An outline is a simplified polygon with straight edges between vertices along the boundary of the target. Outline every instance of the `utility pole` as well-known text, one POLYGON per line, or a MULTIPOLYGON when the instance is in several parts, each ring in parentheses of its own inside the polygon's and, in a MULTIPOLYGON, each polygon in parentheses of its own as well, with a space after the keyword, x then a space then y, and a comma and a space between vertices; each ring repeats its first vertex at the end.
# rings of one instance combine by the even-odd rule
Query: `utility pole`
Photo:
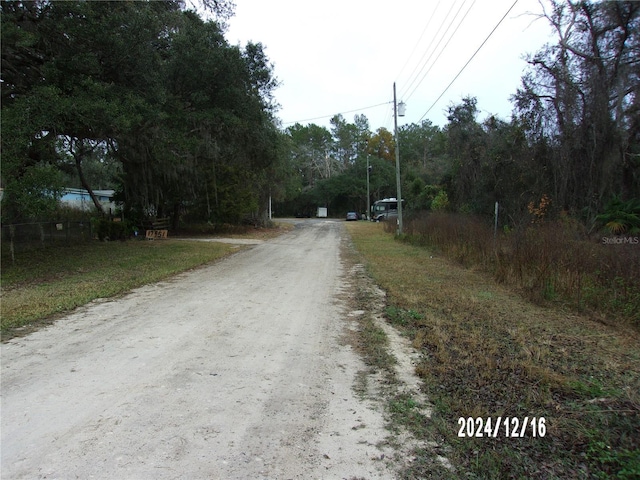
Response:
POLYGON ((372 168, 369 163, 370 156, 367 153, 367 206, 366 219, 370 221, 370 176, 371 168, 372 168))
POLYGON ((395 147, 396 171, 397 197, 398 225, 397 235, 402 235, 403 231, 402 202, 401 186, 400 167, 399 145, 397 119, 398 116, 404 116, 405 112, 404 109, 406 105, 402 102, 398 106, 396 99, 396 85, 394 81, 393 86, 394 114, 395 147), (399 106, 400 112, 398 109, 399 106))

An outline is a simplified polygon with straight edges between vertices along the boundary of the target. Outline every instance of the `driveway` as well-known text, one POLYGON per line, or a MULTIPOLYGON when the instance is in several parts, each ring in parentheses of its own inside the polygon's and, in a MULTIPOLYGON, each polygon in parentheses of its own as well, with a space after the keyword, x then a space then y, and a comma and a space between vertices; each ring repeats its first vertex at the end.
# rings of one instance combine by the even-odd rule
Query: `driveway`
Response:
POLYGON ((344 338, 354 327, 354 317, 345 299, 353 288, 339 252, 346 236, 342 221, 303 221, 291 232, 270 241, 251 246, 215 264, 134 291, 121 298, 91 304, 26 337, 12 339, 1 346, 2 373, 1 478, 166 479, 394 478, 377 445, 387 434, 379 407, 352 390, 356 376, 366 368, 344 338))

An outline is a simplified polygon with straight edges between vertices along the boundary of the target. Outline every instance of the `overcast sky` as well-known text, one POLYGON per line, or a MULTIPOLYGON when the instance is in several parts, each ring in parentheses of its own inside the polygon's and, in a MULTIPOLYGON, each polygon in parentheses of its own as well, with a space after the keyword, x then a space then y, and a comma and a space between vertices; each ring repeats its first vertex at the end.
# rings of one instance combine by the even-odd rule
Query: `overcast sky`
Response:
POLYGON ((477 97, 481 121, 492 113, 508 121, 513 110, 508 98, 515 93, 526 65, 523 55, 535 52, 552 38, 548 22, 534 19, 543 10, 537 0, 519 0, 494 33, 440 100, 435 102, 513 4, 515 0, 331 0, 311 1, 289 0, 236 0, 236 15, 230 19, 226 37, 231 44, 243 46, 249 41, 262 43, 281 85, 276 91, 276 99, 281 106, 278 115, 285 127, 296 122, 329 126, 330 116, 340 113, 351 123, 355 114, 366 114, 372 131, 382 127, 393 130, 393 83, 396 82, 398 100, 406 103, 406 116, 399 119, 399 125, 428 119, 440 127, 446 124, 446 109, 468 95, 477 97))

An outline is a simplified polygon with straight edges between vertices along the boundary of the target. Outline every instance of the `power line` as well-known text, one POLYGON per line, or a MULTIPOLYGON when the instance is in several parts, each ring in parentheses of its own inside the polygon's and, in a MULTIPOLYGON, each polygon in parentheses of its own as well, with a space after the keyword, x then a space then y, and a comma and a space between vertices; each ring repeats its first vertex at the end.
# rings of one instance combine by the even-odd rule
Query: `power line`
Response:
POLYGON ((436 13, 441 2, 439 0, 427 23, 420 36, 414 47, 400 71, 398 78, 401 76, 416 50, 433 19, 436 13))
POLYGON ((343 115, 357 112, 374 108, 393 103, 391 100, 386 102, 356 109, 328 115, 319 116, 317 117, 287 122, 283 122, 282 125, 288 125, 297 123, 308 122, 327 118, 331 118, 337 115, 343 115))
MULTIPOLYGON (((409 83, 408 87, 406 87, 405 91, 401 93, 401 98, 405 92, 409 90, 418 77, 424 66, 430 59, 433 54, 432 51, 426 61, 422 64, 423 66, 417 74, 416 73, 427 53, 431 50, 431 46, 436 39, 440 34, 441 31, 448 19, 455 6, 456 2, 454 1, 451 5, 449 10, 440 26, 434 35, 431 39, 429 46, 425 51, 413 70, 409 76, 409 79, 414 78, 409 83)), ((450 25, 452 24, 458 14, 460 10, 464 4, 464 0, 463 1, 458 11, 451 20, 450 25)), ((435 50, 442 40, 444 33, 441 38, 440 36, 440 40, 434 49, 435 50)))
POLYGON ((407 100, 412 96, 433 68, 457 32, 460 28, 464 21, 475 4, 475 0, 473 2, 462 18, 449 38, 431 65, 425 73, 418 83, 408 95, 405 100, 407 100))
POLYGON ((492 30, 482 43, 465 64, 449 84, 433 103, 427 110, 419 120, 419 122, 426 116, 442 97, 457 79, 473 59, 476 55, 486 43, 496 30, 515 6, 519 0, 515 0, 514 2, 508 10, 492 30))
MULTIPOLYGON (((382 121, 381 127, 387 128, 387 125, 390 125, 392 117, 393 117, 393 106, 390 107, 392 108, 387 108, 384 118, 383 123, 382 121)), ((389 102, 392 104, 393 102, 394 101, 389 102)))
MULTIPOLYGON (((422 116, 419 120, 420 122, 426 116, 453 84, 501 24, 518 2, 518 0, 515 0, 509 9, 495 26, 478 48, 472 55, 449 84, 422 116)), ((392 104, 393 100, 369 106, 327 115, 287 122, 283 122, 282 125, 289 125, 297 123, 308 122, 329 118, 339 115, 343 115, 348 114, 392 104)), ((474 1, 451 35, 429 69, 423 76, 419 83, 411 92, 409 96, 411 96, 426 77, 426 76, 433 67, 438 59, 442 54, 453 37, 456 33, 475 3, 474 1)), ((433 55, 445 36, 444 33, 435 48, 418 73, 405 92, 406 93, 416 80, 433 55)), ((465 2, 464 1, 452 19, 445 31, 449 29, 458 16, 465 2)), ((432 39, 432 42, 436 38, 453 9, 455 1, 446 16, 445 20, 436 34, 432 39)), ((420 38, 421 39, 431 20, 430 20, 420 38)), ((430 49, 428 48, 422 58, 424 58, 430 49)), ((416 66, 410 77, 414 74, 418 67, 416 66)))

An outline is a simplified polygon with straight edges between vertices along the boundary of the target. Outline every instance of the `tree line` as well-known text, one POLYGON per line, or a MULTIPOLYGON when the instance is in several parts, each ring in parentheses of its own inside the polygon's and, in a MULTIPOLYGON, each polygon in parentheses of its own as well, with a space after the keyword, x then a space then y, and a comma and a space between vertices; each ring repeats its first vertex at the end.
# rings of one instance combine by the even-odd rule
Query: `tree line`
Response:
MULTIPOLYGON (((71 178, 89 191, 108 174, 131 216, 158 216, 214 222, 236 222, 265 215, 269 198, 274 198, 276 214, 311 214, 317 206, 328 206, 332 214, 366 210, 367 170, 370 166, 370 201, 395 195, 394 135, 385 128, 372 129, 365 115, 356 115, 351 123, 339 114, 331 119, 329 128, 313 124, 279 127, 274 93, 278 83, 261 43, 233 46, 224 39, 224 22, 233 12, 233 4, 224 0, 205 2, 219 18, 206 21, 177 1, 153 2, 38 2, 2 2, 2 84, 3 222, 41 215, 51 206, 51 200, 71 178)), ((471 96, 447 107, 447 124, 440 128, 429 121, 401 126, 398 133, 404 201, 408 211, 439 209, 490 215, 498 201, 503 221, 513 225, 565 212, 589 225, 603 219, 619 232, 640 229, 640 3, 629 1, 605 2, 563 2, 552 0, 540 17, 556 32, 556 40, 527 58, 528 69, 512 98, 513 114, 509 120, 492 117, 479 122, 477 100, 471 96)))
MULTIPOLYGON (((101 178, 102 186, 114 186, 130 217, 170 216, 175 219, 185 214, 199 220, 236 222, 244 217, 257 214, 271 184, 276 183, 281 141, 274 119, 275 105, 273 90, 278 85, 261 43, 249 43, 243 48, 229 44, 224 37, 224 20, 232 13, 233 3, 225 0, 203 2, 218 18, 206 21, 178 1, 118 2, 54 1, 40 0, 29 2, 2 2, 2 150, 3 222, 43 216, 52 210, 63 186, 72 178, 91 193, 96 186, 95 170, 108 172, 111 178, 101 178)), ((97 213, 102 209, 94 198, 97 213)))
MULTIPOLYGON (((551 2, 548 10, 541 15, 557 34, 557 40, 527 58, 528 68, 520 87, 512 96, 513 114, 509 120, 492 117, 480 122, 477 101, 472 95, 447 108, 447 124, 441 128, 428 121, 399 127, 398 136, 401 161, 403 196, 409 211, 446 208, 454 211, 491 215, 498 201, 505 222, 514 225, 563 212, 592 225, 607 212, 617 219, 611 224, 621 230, 640 229, 640 4, 636 2, 585 2, 551 2)), ((286 130, 292 145, 293 156, 299 171, 297 204, 283 206, 289 209, 304 209, 306 204, 329 204, 338 209, 363 211, 366 200, 366 158, 373 167, 371 171, 373 199, 395 195, 394 136, 387 130, 370 131, 366 117, 357 115, 351 124, 338 115, 331 120, 331 128, 295 125, 286 130)))

